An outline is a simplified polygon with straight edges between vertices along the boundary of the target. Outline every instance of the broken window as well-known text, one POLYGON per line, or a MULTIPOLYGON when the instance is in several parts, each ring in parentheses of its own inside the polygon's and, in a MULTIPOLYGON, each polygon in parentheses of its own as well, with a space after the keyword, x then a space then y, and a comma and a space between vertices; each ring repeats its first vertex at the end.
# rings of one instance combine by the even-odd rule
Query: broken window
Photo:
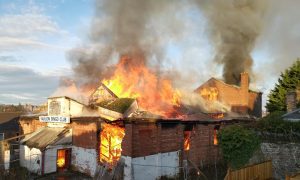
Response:
POLYGON ((190 149, 190 143, 191 131, 184 131, 184 150, 187 151, 190 149))
POLYGON ((213 143, 214 145, 218 145, 218 137, 217 136, 220 126, 216 126, 214 127, 213 136, 213 143))
POLYGON ((100 149, 100 161, 103 163, 108 163, 109 165, 113 165, 118 161, 121 156, 122 146, 121 144, 124 136, 125 136, 125 132, 124 128, 122 128, 116 125, 106 124, 102 124, 102 130, 100 136, 101 140, 100 149))

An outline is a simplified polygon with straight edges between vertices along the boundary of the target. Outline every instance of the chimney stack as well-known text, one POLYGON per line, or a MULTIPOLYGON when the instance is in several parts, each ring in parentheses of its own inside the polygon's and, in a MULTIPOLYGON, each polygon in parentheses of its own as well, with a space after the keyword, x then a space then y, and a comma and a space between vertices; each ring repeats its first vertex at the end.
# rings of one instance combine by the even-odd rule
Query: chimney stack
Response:
POLYGON ((247 72, 243 72, 242 74, 241 72, 240 86, 242 90, 244 90, 248 91, 249 89, 249 76, 247 72))
POLYGON ((240 95, 241 105, 248 106, 249 96, 249 76, 247 72, 243 72, 242 74, 241 72, 240 80, 241 96, 240 95))
POLYGON ((296 91, 292 90, 293 91, 288 91, 286 95, 286 96, 287 112, 291 112, 295 110, 297 107, 297 95, 296 91))

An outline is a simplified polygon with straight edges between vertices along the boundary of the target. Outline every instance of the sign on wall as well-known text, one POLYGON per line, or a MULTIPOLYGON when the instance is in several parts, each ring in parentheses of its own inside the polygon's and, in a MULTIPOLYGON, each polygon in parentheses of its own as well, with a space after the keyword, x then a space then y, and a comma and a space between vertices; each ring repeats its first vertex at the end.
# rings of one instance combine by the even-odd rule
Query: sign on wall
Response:
POLYGON ((39 120, 40 122, 53 123, 70 123, 70 117, 56 116, 39 116, 39 120))

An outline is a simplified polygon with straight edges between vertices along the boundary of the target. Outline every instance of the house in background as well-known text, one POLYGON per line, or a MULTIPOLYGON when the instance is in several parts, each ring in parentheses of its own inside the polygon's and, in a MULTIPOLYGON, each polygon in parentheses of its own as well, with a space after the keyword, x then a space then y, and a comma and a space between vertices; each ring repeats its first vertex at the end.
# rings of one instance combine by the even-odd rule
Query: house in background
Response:
POLYGON ((3 141, 4 139, 8 139, 19 135, 19 118, 21 114, 20 112, 1 112, 0 115, 0 169, 8 169, 9 165, 9 161, 18 158, 18 148, 19 150, 18 142, 18 138, 12 140, 8 143, 7 141, 3 141))
POLYGON ((217 101, 223 104, 227 107, 229 107, 229 111, 236 113, 242 116, 249 116, 259 118, 262 116, 262 93, 249 89, 249 77, 248 73, 241 73, 240 82, 240 86, 233 85, 227 84, 224 81, 213 78, 210 79, 195 90, 195 92, 201 95, 205 100, 213 102, 217 101))
POLYGON ((292 121, 300 121, 300 108, 297 108, 297 106, 300 102, 300 92, 299 87, 297 90, 293 91, 289 91, 286 96, 287 111, 288 112, 281 117, 285 120, 292 121))

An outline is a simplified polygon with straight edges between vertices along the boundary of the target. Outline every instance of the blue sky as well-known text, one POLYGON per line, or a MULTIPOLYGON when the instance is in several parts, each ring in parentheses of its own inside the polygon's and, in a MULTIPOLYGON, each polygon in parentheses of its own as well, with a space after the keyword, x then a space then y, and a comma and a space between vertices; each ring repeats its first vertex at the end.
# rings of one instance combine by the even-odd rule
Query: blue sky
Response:
POLYGON ((71 74, 70 65, 66 58, 66 52, 85 40, 92 14, 93 14, 93 1, 89 0, 59 0, 45 1, 39 0, 35 1, 19 0, 14 0, 10 1, 4 0, 0 0, 0 64, 1 68, 0 77, 1 88, 0 89, 0 103, 42 103, 57 87, 60 76, 71 74))
MULTIPOLYGON (((66 56, 69 50, 88 43, 89 28, 94 12, 94 0, 0 0, 0 103, 28 103, 39 104, 45 102, 47 97, 51 95, 57 88, 61 76, 68 76, 72 74, 71 66, 66 56)), ((268 92, 274 85, 281 71, 292 64, 295 59, 300 56, 300 25, 298 21, 300 3, 293 0, 282 1, 274 0, 266 14, 264 30, 258 38, 253 51, 255 81, 252 82, 252 86, 264 92, 264 102, 268 92)), ((165 66, 182 72, 183 81, 196 87, 212 76, 221 77, 221 67, 213 63, 214 49, 211 45, 208 37, 206 20, 198 9, 191 5, 186 7, 180 15, 188 32, 183 32, 181 38, 167 41, 165 51, 166 57, 165 66), (192 71, 196 76, 188 77, 192 71)))

